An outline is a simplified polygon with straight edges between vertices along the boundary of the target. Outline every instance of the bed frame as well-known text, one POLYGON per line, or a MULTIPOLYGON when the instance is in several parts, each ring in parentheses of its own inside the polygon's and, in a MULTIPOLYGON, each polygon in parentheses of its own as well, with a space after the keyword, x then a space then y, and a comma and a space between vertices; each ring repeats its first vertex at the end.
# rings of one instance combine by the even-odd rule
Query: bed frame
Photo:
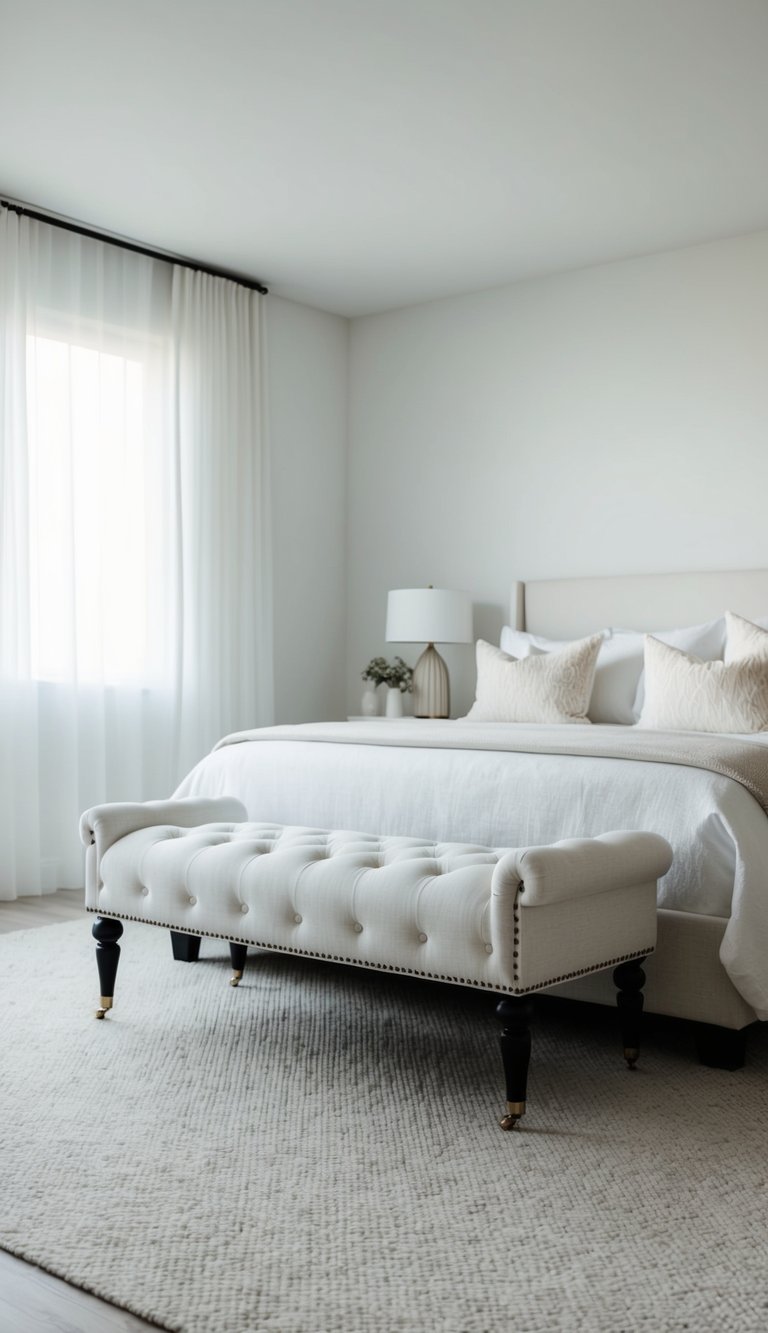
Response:
MULTIPOLYGON (((752 620, 768 615, 768 570, 693 572, 533 581, 513 584, 509 620, 514 627, 555 639, 581 638, 606 625, 641 631, 661 630, 713 620, 728 608, 752 620)), ((719 950, 728 919, 659 909, 657 951, 647 965, 646 1007, 649 1011, 695 1021, 700 1056, 704 1063, 734 1069, 743 1064, 746 1028, 757 1019, 755 1013, 736 990, 720 962, 719 950)), ((613 1004, 613 994, 599 976, 559 987, 553 993, 581 1000, 613 1004)))

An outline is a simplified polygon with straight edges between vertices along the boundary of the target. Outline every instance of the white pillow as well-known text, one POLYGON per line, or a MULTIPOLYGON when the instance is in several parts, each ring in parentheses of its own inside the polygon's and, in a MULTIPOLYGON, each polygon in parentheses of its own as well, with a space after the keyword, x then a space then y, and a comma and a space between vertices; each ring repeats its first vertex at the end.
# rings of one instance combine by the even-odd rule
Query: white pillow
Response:
POLYGON ((476 700, 467 717, 478 721, 562 723, 588 722, 586 714, 592 688, 596 661, 602 640, 600 634, 572 643, 557 652, 539 653, 519 660, 483 640, 477 642, 477 679, 476 700))
MULTIPOLYGON (((506 625, 502 628, 500 640, 500 648, 509 655, 519 659, 538 653, 545 653, 559 650, 570 645, 575 640, 553 640, 546 637, 514 629, 510 626, 506 625)), ((599 633, 607 638, 611 633, 610 628, 595 633, 599 633)))
MULTIPOLYGON (((588 718, 594 723, 617 723, 631 725, 637 720, 633 708, 642 665, 642 637, 638 635, 636 644, 631 644, 623 634, 615 638, 610 628, 599 632, 602 640, 598 656, 592 693, 588 709, 588 718)), ((515 657, 522 658, 539 653, 556 651, 567 646, 569 641, 557 641, 515 630, 506 625, 501 632, 500 648, 515 657)))
MULTIPOLYGON (((611 627, 600 631, 602 638, 588 714, 589 719, 595 723, 634 724, 642 712, 644 693, 643 671, 644 657, 644 633, 611 627)), ((654 638, 708 661, 723 657, 726 629, 724 616, 715 620, 688 627, 652 632, 654 638)), ((501 650, 520 658, 543 652, 552 652, 567 646, 568 641, 552 640, 504 626, 500 640, 501 650)))
POLYGON ((645 636, 645 699, 638 727, 654 729, 752 733, 768 729, 768 660, 752 657, 730 663, 702 660, 661 642, 653 636, 645 636))
POLYGON ((757 657, 768 662, 768 623, 752 622, 728 610, 725 615, 727 631, 725 658, 726 663, 740 661, 750 657, 757 657))
MULTIPOLYGON (((651 636, 662 643, 696 657, 704 661, 712 661, 722 659, 725 647, 726 629, 724 616, 712 621, 688 627, 661 631, 649 631, 651 636)), ((647 636, 630 631, 614 630, 614 635, 625 634, 632 637, 640 657, 640 672, 633 707, 634 718, 639 718, 643 710, 644 700, 643 639, 647 636)))

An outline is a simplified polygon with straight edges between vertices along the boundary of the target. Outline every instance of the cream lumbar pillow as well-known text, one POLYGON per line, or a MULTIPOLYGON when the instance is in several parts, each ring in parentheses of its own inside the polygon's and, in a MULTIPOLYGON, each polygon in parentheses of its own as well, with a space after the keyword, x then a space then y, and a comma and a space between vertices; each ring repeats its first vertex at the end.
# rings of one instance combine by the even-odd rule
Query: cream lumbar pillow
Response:
POLYGON ((704 661, 646 635, 645 640, 645 698, 642 713, 637 725, 642 728, 712 732, 754 733, 768 728, 768 659, 747 657, 740 661, 704 661))
POLYGON ((738 662, 750 658, 756 658, 768 663, 768 630, 728 610, 725 614, 726 624, 726 638, 725 659, 726 663, 738 662))
POLYGON ((599 634, 572 643, 559 651, 517 659, 483 640, 477 642, 477 677, 476 700, 467 717, 477 721, 563 723, 584 723, 589 721, 586 715, 592 689, 597 659, 603 639, 599 634))

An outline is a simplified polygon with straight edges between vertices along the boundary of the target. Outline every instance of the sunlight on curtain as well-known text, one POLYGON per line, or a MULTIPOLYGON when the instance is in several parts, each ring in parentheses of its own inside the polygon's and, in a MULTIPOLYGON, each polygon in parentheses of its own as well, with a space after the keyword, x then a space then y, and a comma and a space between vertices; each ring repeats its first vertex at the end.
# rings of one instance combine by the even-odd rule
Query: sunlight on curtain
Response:
POLYGON ((148 575, 144 459, 142 445, 144 381, 143 362, 50 338, 27 336, 30 563, 30 673, 36 680, 61 681, 68 679, 74 661, 79 681, 138 682, 151 678, 145 604, 148 575), (69 544, 70 518, 77 537, 70 570, 62 556, 69 544), (93 573, 96 569, 109 595, 94 602, 93 573))
POLYGON ((268 490, 262 430, 259 297, 240 286, 63 232, 0 208, 0 899, 82 883, 77 821, 81 810, 99 801, 162 798, 225 731, 272 721, 272 669, 268 490))

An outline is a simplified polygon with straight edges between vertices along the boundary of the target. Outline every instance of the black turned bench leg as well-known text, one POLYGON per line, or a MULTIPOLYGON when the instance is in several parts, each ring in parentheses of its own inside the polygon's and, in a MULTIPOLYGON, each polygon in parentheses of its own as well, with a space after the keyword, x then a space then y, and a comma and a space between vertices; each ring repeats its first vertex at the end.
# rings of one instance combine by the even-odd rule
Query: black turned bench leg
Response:
POLYGON ((96 1019, 104 1019, 106 1014, 113 1006, 115 983, 120 954, 119 940, 123 933, 124 927, 120 920, 109 918, 98 917, 92 927, 92 934, 96 942, 96 958, 100 983, 100 1006, 95 1015, 96 1019))
POLYGON ((705 1066, 732 1071, 742 1068, 745 1062, 746 1053, 747 1027, 737 1030, 715 1025, 696 1022, 695 1027, 696 1044, 699 1062, 705 1066))
POLYGON ((635 1069, 639 1054, 642 1016, 644 1000, 642 990, 646 977, 642 965, 646 958, 642 957, 621 964, 613 971, 613 980, 618 990, 617 1001, 619 1012, 619 1019, 625 1059, 630 1070, 635 1069))
POLYGON ((233 975, 230 980, 230 985, 236 988, 242 978, 245 967, 247 954, 247 945, 233 942, 230 942, 229 947, 233 975))
POLYGON ((194 962, 198 961, 201 942, 201 937, 179 932, 170 931, 173 958, 177 961, 194 962))
POLYGON ((496 1005, 496 1015, 505 1026, 499 1038, 505 1075, 507 1114, 500 1119, 499 1123, 502 1130, 513 1130, 526 1111, 527 1078, 531 1049, 530 1024, 533 1007, 529 997, 504 996, 496 1005))

